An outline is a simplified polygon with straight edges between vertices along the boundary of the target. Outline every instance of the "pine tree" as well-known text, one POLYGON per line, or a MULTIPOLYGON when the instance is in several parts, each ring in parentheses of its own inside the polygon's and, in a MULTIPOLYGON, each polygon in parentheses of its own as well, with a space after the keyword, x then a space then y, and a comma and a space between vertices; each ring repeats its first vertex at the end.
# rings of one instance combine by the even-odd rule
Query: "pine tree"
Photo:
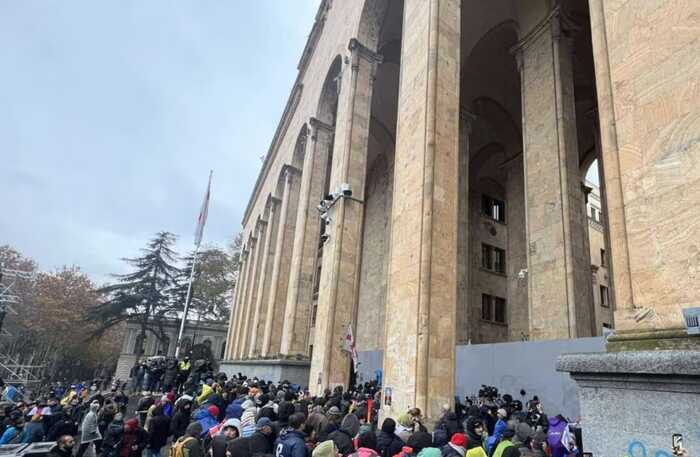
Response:
MULTIPOLYGON (((89 318, 101 323, 95 334, 98 335, 117 324, 128 319, 138 319, 141 323, 141 330, 137 347, 138 356, 143 353, 143 347, 150 320, 160 327, 160 322, 166 317, 175 315, 177 311, 175 302, 172 298, 172 292, 177 288, 181 270, 175 265, 179 258, 172 247, 176 239, 174 234, 167 232, 159 232, 142 251, 143 256, 122 259, 134 268, 133 272, 122 275, 114 275, 117 279, 117 283, 103 287, 98 291, 105 296, 106 300, 90 309, 89 318)), ((163 330, 160 335, 156 335, 160 340, 163 330)))

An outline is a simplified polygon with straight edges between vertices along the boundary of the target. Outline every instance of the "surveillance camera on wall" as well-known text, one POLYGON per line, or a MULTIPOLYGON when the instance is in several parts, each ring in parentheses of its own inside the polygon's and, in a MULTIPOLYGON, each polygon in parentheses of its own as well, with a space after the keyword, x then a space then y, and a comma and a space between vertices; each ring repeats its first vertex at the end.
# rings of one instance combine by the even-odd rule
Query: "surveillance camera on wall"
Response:
POLYGON ((350 184, 346 183, 344 183, 340 185, 340 193, 345 197, 351 197, 352 195, 352 190, 350 184))
POLYGON ((330 235, 328 234, 325 234, 321 235, 320 239, 323 245, 324 244, 328 241, 328 240, 330 237, 330 235))
POLYGON ((518 278, 522 280, 526 278, 528 271, 527 269, 521 269, 518 273, 518 278))

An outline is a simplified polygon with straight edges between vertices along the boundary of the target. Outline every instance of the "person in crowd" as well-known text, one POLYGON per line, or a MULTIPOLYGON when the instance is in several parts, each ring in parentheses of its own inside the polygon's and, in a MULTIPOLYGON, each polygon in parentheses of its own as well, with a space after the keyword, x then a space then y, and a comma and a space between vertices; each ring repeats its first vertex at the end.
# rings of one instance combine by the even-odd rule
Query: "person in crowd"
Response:
POLYGON ((232 418, 225 421, 219 433, 212 438, 209 453, 210 457, 227 457, 227 451, 230 443, 241 436, 240 427, 240 420, 232 418))
POLYGON ((274 445, 275 453, 275 457, 309 457, 310 453, 305 442, 306 436, 303 431, 305 427, 305 417, 303 413, 294 413, 289 418, 289 425, 281 431, 279 436, 274 445))
POLYGON ((383 422, 380 430, 377 434, 377 451, 380 453, 381 457, 392 457, 401 452, 401 450, 405 444, 396 433, 396 422, 391 418, 386 418, 383 422))
POLYGON ((255 430, 255 422, 257 414, 257 408, 254 401, 247 399, 242 405, 243 412, 241 416, 241 420, 242 436, 247 437, 251 436, 255 430))
POLYGON ((467 448, 466 457, 487 457, 485 449, 485 430, 482 420, 477 416, 470 416, 467 420, 466 432, 467 436, 467 448))
POLYGON ((187 427, 184 435, 179 438, 172 444, 171 453, 171 457, 204 457, 204 453, 200 439, 200 438, 203 433, 202 425, 198 422, 192 422, 187 427))
POLYGON ((67 435, 73 436, 77 435, 78 431, 74 421, 71 416, 70 408, 66 408, 66 409, 58 411, 52 415, 53 419, 53 424, 45 436, 48 441, 57 441, 61 437, 67 435))
POLYGON ((568 428, 568 424, 565 418, 560 415, 549 417, 548 421, 547 440, 547 445, 551 453, 551 457, 562 457, 566 456, 566 449, 562 441, 562 438, 565 432, 568 428))
POLYGON ((489 455, 492 455, 497 444, 499 442, 504 431, 507 427, 507 422, 508 416, 507 411, 503 408, 499 408, 497 411, 497 421, 494 427, 494 431, 492 435, 487 439, 487 444, 486 449, 489 455))
POLYGON ((513 445, 512 440, 515 435, 515 430, 509 427, 507 427, 502 433, 500 439, 497 443, 494 451, 493 452, 492 457, 511 457, 512 455, 519 456, 520 454, 518 448, 513 445))
POLYGON ((25 424, 23 414, 19 411, 13 411, 10 415, 8 424, 1 437, 0 438, 0 444, 15 444, 21 442, 23 430, 25 424))
POLYGON ((256 431, 249 437, 251 454, 252 456, 259 455, 264 455, 271 454, 273 450, 273 445, 275 437, 274 434, 273 422, 267 417, 261 417, 256 423, 256 431))
POLYGON ((359 435, 357 441, 357 449, 353 454, 352 452, 352 457, 379 457, 377 441, 377 437, 375 433, 368 431, 359 435))
POLYGON ((72 457, 72 452, 75 444, 75 440, 73 436, 69 434, 60 436, 56 441, 56 444, 49 450, 48 457, 72 457))
POLYGON ((181 399, 175 403, 175 412, 171 420, 170 431, 174 441, 183 436, 190 421, 192 401, 188 399, 181 399))
POLYGON ((326 440, 321 442, 314 448, 312 453, 312 457, 339 457, 339 452, 335 444, 332 440, 326 440))
POLYGON ((412 455, 416 456, 419 455, 422 450, 429 448, 433 448, 433 443, 431 434, 427 432, 421 431, 417 431, 410 436, 406 444, 412 451, 412 455))
POLYGON ((103 437, 102 450, 102 457, 118 457, 120 453, 121 441, 124 430, 123 413, 119 413, 115 414, 114 418, 107 428, 103 437))
POLYGON ((468 440, 466 435, 463 433, 454 433, 451 438, 448 444, 444 445, 441 449, 442 457, 465 457, 468 440))
POLYGON ((21 441, 23 443, 29 444, 32 443, 36 443, 44 441, 45 436, 44 431, 44 427, 42 421, 43 416, 39 413, 37 413, 32 416, 30 421, 25 425, 21 441))
POLYGON ((89 410, 83 419, 81 426, 81 432, 80 445, 76 457, 82 457, 87 449, 96 442, 102 439, 98 426, 98 419, 97 414, 100 407, 100 403, 96 400, 90 403, 89 410))
POLYGON ((441 448, 446 445, 452 436, 456 433, 463 433, 464 431, 462 424, 459 421, 455 412, 453 412, 448 404, 442 406, 442 414, 435 428, 433 435, 434 443, 435 447, 441 448))
POLYGON ((532 438, 534 434, 533 430, 527 422, 519 422, 515 427, 515 435, 513 439, 512 438, 513 445, 519 449, 521 453, 525 453, 525 451, 530 451, 530 445, 532 438))
POLYGON ((356 415, 352 414, 347 414, 343 419, 338 430, 328 435, 329 439, 333 440, 341 454, 345 457, 351 454, 355 451, 353 441, 359 432, 360 426, 360 422, 356 415))
POLYGON ((139 424, 138 419, 132 418, 126 421, 124 425, 119 448, 118 457, 141 457, 144 450, 148 444, 148 434, 139 424))
POLYGON ((163 404, 161 403, 155 407, 153 414, 150 420, 149 431, 149 437, 146 449, 146 457, 161 457, 161 449, 166 445, 170 432, 170 418, 164 414, 163 404))
POLYGON ((202 426, 202 433, 200 438, 204 439, 209 433, 212 428, 216 427, 220 424, 217 420, 219 413, 218 407, 214 405, 209 406, 200 408, 195 414, 193 418, 196 421, 202 426))

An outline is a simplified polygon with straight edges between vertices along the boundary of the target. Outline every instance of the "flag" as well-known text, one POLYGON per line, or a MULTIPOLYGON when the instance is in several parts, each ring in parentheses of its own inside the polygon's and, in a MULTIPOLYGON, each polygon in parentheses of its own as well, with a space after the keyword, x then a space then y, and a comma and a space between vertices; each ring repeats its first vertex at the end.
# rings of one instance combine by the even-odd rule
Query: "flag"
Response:
POLYGON ((358 357, 354 337, 352 331, 352 327, 349 323, 343 342, 342 350, 348 352, 352 358, 353 364, 353 368, 355 372, 357 371, 358 357))
POLYGON ((195 232, 195 246, 198 247, 200 246, 202 240, 204 228, 208 214, 208 208, 209 204, 211 187, 211 183, 213 171, 211 171, 210 174, 207 189, 203 203, 199 214, 196 231, 195 232))

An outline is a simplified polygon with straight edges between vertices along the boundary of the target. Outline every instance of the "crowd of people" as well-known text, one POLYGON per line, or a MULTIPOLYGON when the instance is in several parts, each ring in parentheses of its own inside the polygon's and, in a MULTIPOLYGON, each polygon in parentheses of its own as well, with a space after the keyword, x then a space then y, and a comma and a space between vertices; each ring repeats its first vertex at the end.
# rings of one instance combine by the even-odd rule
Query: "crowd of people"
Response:
POLYGON ((238 375, 229 379, 223 374, 206 373, 194 384, 190 372, 187 377, 174 375, 172 384, 166 379, 151 381, 135 372, 129 398, 118 382, 106 393, 73 385, 60 397, 55 393, 37 401, 13 403, 5 408, 5 419, 0 432, 0 444, 56 441, 51 457, 224 457, 510 457, 514 456, 561 457, 580 455, 580 437, 562 416, 547 416, 536 396, 525 405, 508 395, 499 395, 495 389, 484 387, 477 398, 454 406, 445 405, 441 416, 429 433, 420 410, 414 407, 395 419, 378 420, 382 389, 372 381, 345 393, 340 387, 316 396, 289 382, 276 383, 238 375))

